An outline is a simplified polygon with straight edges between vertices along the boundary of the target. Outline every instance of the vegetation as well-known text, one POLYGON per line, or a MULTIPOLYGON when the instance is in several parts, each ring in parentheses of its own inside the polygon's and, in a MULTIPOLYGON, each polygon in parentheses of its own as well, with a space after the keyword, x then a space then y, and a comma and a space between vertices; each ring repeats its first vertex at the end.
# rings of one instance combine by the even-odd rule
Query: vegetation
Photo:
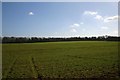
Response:
POLYGON ((118 42, 110 41, 72 41, 68 42, 56 42, 36 43, 25 43, 21 44, 17 43, 13 44, 4 44, 2 45, 3 49, 3 55, 2 53, 3 63, 3 78, 35 78, 41 80, 39 79, 50 78, 75 78, 117 78, 119 77, 118 60, 118 42))
POLYGON ((63 38, 54 38, 50 37, 52 38, 48 37, 50 38, 41 37, 43 38, 39 37, 33 37, 29 38, 25 37, 3 37, 2 39, 2 43, 26 43, 39 42, 49 42, 62 41, 116 41, 120 40, 120 37, 113 36, 109 36, 105 35, 107 36, 92 37, 77 37, 63 38))

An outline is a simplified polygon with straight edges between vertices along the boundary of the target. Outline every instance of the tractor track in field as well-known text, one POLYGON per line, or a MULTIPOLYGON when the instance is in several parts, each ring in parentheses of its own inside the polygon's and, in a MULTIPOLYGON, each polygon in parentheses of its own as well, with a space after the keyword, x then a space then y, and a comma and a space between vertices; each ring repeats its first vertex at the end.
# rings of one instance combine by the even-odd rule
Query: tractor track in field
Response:
POLYGON ((32 65, 31 69, 32 67, 32 71, 35 79, 36 77, 38 80, 42 80, 42 76, 39 74, 37 66, 36 67, 34 59, 35 58, 31 57, 31 67, 32 65))
POLYGON ((9 79, 9 73, 12 73, 13 69, 13 67, 15 64, 17 60, 17 58, 15 58, 11 65, 6 73, 6 80, 7 80, 8 77, 9 79))

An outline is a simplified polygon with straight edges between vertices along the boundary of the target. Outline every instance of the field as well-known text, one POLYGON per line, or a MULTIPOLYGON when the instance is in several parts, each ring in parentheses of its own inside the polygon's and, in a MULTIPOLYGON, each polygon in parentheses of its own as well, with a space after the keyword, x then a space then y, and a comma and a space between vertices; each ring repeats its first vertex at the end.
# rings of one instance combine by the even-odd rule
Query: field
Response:
POLYGON ((3 49, 2 53, 3 63, 3 69, 2 67, 3 73, 3 78, 48 78, 118 78, 118 42, 114 42, 96 41, 72 41, 70 42, 53 42, 33 43, 20 43, 8 44, 4 44, 2 45, 3 49))

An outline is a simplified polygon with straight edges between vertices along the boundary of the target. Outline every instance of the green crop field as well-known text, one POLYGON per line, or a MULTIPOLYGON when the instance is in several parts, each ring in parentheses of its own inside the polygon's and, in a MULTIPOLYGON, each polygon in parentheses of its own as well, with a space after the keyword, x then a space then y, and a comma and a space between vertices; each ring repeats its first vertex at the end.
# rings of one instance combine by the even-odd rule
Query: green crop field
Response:
POLYGON ((3 73, 2 72, 3 78, 118 78, 118 42, 97 41, 72 41, 70 42, 53 42, 33 43, 20 43, 8 44, 4 44, 2 45, 3 51, 2 55, 3 61, 3 69, 2 67, 3 73))

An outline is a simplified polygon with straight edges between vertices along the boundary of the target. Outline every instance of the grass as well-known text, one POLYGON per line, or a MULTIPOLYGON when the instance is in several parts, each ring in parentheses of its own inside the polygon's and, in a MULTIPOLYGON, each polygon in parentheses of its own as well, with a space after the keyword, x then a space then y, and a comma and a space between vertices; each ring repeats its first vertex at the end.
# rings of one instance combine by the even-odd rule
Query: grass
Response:
POLYGON ((3 59, 3 78, 118 78, 118 42, 114 42, 96 41, 72 41, 70 42, 55 42, 35 43, 31 43, 11 44, 4 44, 2 45, 3 49, 2 57, 3 59))

